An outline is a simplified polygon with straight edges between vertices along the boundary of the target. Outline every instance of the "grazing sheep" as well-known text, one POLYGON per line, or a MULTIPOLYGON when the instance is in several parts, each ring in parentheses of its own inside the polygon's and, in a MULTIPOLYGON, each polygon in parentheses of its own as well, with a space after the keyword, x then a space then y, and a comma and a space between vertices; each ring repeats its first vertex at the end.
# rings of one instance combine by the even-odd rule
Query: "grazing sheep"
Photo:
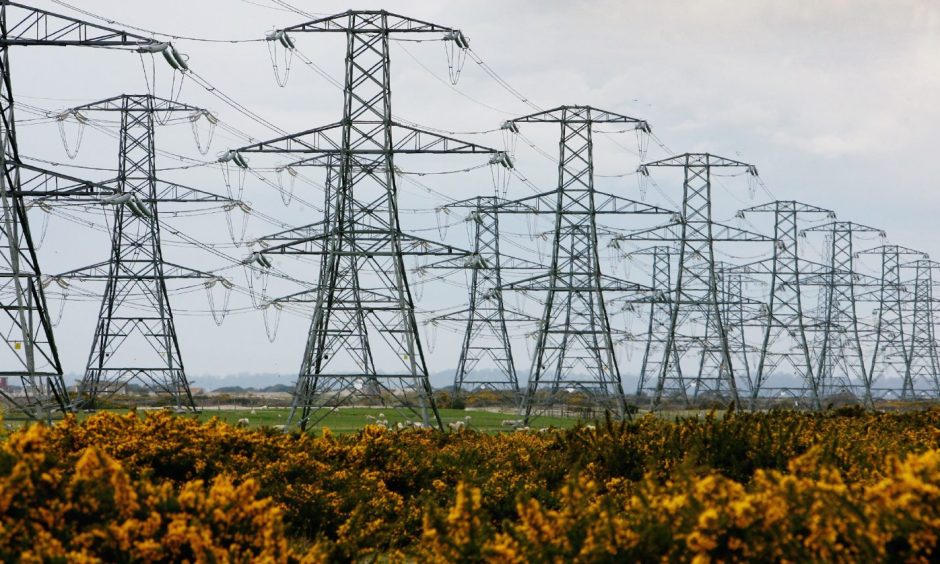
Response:
POLYGON ((526 426, 522 426, 524 427, 518 427, 514 430, 517 432, 526 432, 530 431, 530 427, 526 426))
POLYGON ((377 418, 373 416, 368 414, 364 416, 366 417, 365 418, 370 421, 375 421, 376 419, 377 418))
POLYGON ((274 425, 272 428, 276 430, 282 431, 286 429, 286 425, 274 425))
POLYGON ((236 422, 236 427, 242 428, 243 427, 247 427, 250 423, 248 418, 241 418, 236 422))
POLYGON ((584 426, 585 430, 592 431, 593 431, 596 429, 595 425, 589 424, 584 426))
POLYGON ((255 415, 256 413, 256 411, 253 407, 250 411, 250 414, 255 415))
POLYGON ((428 427, 422 422, 417 422, 417 421, 412 423, 412 426, 416 429, 423 429, 428 427))
POLYGON ((504 426, 517 427, 522 425, 523 424, 523 420, 503 420, 501 424, 504 426))
POLYGON ((543 434, 547 433, 551 430, 549 428, 545 427, 538 429, 538 433, 543 434))
POLYGON ((463 421, 456 421, 448 423, 448 427, 454 431, 459 431, 464 428, 465 425, 463 421))

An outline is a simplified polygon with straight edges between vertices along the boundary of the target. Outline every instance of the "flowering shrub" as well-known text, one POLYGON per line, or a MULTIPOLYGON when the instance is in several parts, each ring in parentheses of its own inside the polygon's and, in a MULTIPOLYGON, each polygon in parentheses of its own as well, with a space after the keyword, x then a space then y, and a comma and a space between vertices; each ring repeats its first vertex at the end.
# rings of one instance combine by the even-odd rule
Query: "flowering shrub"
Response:
POLYGON ((3 560, 171 561, 274 562, 370 559, 432 561, 593 562, 665 559, 681 561, 740 560, 935 560, 940 526, 940 411, 873 413, 852 410, 817 414, 790 412, 741 413, 669 421, 654 417, 571 430, 490 435, 475 432, 391 431, 371 425, 354 435, 335 436, 327 431, 318 436, 236 428, 214 420, 206 423, 165 413, 117 415, 102 413, 80 422, 71 417, 52 427, 36 425, 9 434, 0 445, 0 555, 3 560))

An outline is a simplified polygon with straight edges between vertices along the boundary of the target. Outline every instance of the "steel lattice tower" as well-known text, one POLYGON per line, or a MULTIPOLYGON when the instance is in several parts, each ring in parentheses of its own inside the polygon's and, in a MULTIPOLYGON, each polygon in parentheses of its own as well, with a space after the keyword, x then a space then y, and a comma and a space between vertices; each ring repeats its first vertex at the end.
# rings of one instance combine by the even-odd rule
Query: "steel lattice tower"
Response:
POLYGON ((79 388, 83 407, 94 408, 102 398, 115 393, 133 380, 137 380, 153 391, 170 395, 175 406, 195 409, 185 372, 166 284, 166 279, 203 278, 218 278, 212 274, 168 263, 162 257, 158 203, 183 202, 232 202, 227 198, 157 179, 156 171, 155 116, 178 113, 197 114, 206 111, 196 107, 147 95, 121 95, 74 108, 70 111, 86 113, 99 112, 117 113, 120 117, 118 172, 115 195, 98 203, 114 205, 110 260, 64 273, 57 277, 87 280, 107 280, 85 374, 79 388))
POLYGON ((719 286, 714 248, 715 242, 769 242, 766 236, 712 221, 712 170, 716 168, 744 168, 748 174, 757 175, 753 165, 705 153, 688 153, 641 165, 640 173, 646 175, 652 167, 682 167, 684 174, 682 211, 671 224, 628 234, 622 239, 654 241, 679 241, 680 247, 678 267, 671 298, 671 315, 653 405, 659 405, 664 396, 680 399, 687 403, 689 388, 720 397, 727 395, 737 404, 739 397, 727 332, 721 320, 722 297, 719 286), (683 340, 701 340, 706 349, 714 341, 721 357, 716 373, 704 372, 691 382, 682 375, 682 367, 673 360, 683 340), (697 335, 692 324, 702 325, 705 334, 697 335), (694 331, 680 332, 680 328, 694 331))
POLYGON ((346 47, 343 121, 245 147, 238 152, 304 154, 308 163, 326 164, 333 179, 324 221, 307 228, 318 233, 272 246, 264 253, 311 254, 322 256, 314 314, 296 388, 290 422, 303 428, 316 422, 337 407, 379 392, 390 402, 419 412, 427 424, 431 413, 436 427, 443 427, 433 398, 404 263, 405 255, 454 255, 454 249, 406 235, 400 227, 394 159, 398 154, 495 154, 499 151, 397 123, 392 117, 389 37, 400 34, 435 34, 466 48, 466 38, 457 30, 382 11, 351 11, 278 30, 284 32, 345 33, 346 47), (384 371, 377 370, 376 361, 382 363, 384 371))
MULTIPOLYGON (((751 363, 748 354, 757 351, 747 341, 746 328, 759 318, 765 304, 746 296, 745 287, 758 282, 753 276, 754 270, 727 263, 718 262, 716 266, 718 270, 719 288, 721 299, 722 324, 726 329, 729 347, 733 358, 740 359, 738 366, 738 380, 742 379, 748 384, 748 391, 754 387, 751 371, 751 363)), ((713 354, 709 359, 711 363, 710 370, 717 372, 720 368, 721 354, 713 354)))
POLYGON ((497 196, 475 198, 448 204, 447 208, 470 208, 467 221, 472 223, 473 250, 471 255, 434 264, 429 269, 458 268, 471 270, 468 308, 431 318, 430 322, 457 321, 466 323, 454 383, 455 397, 474 389, 485 389, 511 392, 514 401, 518 406, 521 397, 508 329, 507 322, 525 321, 530 322, 536 320, 506 306, 503 295, 502 272, 507 269, 532 269, 540 266, 518 258, 505 256, 500 252, 499 237, 499 214, 506 202, 497 196), (474 370, 484 358, 490 360, 498 370, 498 375, 476 374, 474 370))
POLYGON ((906 364, 901 397, 905 399, 916 399, 919 391, 930 393, 936 398, 940 397, 940 355, 938 355, 938 345, 935 337, 933 284, 932 271, 940 269, 940 263, 923 258, 903 266, 915 269, 913 306, 911 314, 910 330, 906 346, 906 364), (922 383, 922 387, 918 387, 918 383, 922 383))
MULTIPOLYGON (((671 313, 669 298, 672 285, 671 266, 674 253, 673 248, 667 245, 662 245, 631 252, 628 256, 652 256, 652 265, 651 286, 653 290, 653 297, 650 301, 646 339, 637 388, 637 396, 644 396, 655 391, 657 378, 660 369, 661 355, 665 345, 671 313)), ((678 363, 678 352, 674 349, 673 354, 674 362, 678 363)))
POLYGON ((908 365, 906 326, 908 322, 906 307, 910 302, 901 275, 902 257, 912 256, 924 259, 928 258, 925 253, 897 245, 884 245, 859 252, 857 255, 874 255, 879 257, 881 273, 877 290, 855 296, 860 301, 877 301, 875 325, 863 336, 863 340, 871 344, 871 355, 868 367, 869 377, 873 385, 880 378, 893 376, 902 382, 901 393, 902 397, 908 390, 906 376, 908 372, 908 365))
POLYGON ((862 233, 877 233, 883 236, 884 231, 852 222, 838 221, 809 228, 803 232, 826 232, 829 238, 829 263, 821 296, 823 310, 819 316, 822 322, 816 353, 816 373, 820 395, 824 397, 844 390, 858 396, 859 381, 863 392, 863 401, 868 405, 872 404, 872 384, 861 342, 856 296, 859 275, 854 269, 854 237, 862 233))
POLYGON ((23 197, 59 198, 77 194, 87 195, 108 192, 100 186, 26 164, 21 161, 15 128, 13 95, 9 51, 10 46, 79 46, 114 48, 150 45, 157 42, 152 39, 3 0, 0 4, 0 123, 0 169, 0 200, 3 212, 0 235, 0 305, 5 313, 2 331, 4 343, 0 377, 18 378, 23 388, 24 397, 15 397, 0 388, 0 393, 17 408, 32 417, 41 418, 55 410, 70 410, 70 402, 63 378, 63 373, 50 321, 38 262, 23 197))
MULTIPOLYGON (((807 315, 803 305, 803 275, 808 274, 809 264, 799 256, 799 221, 802 216, 820 214, 830 218, 836 217, 833 211, 795 201, 775 201, 744 209, 739 212, 742 216, 749 213, 772 213, 774 218, 774 252, 769 264, 770 283, 764 319, 762 324, 763 336, 750 399, 752 405, 761 393, 768 390, 767 383, 775 370, 779 369, 782 363, 793 368, 803 384, 796 396, 801 398, 807 394, 815 409, 821 408, 818 385, 813 367, 812 352, 807 336, 807 315)), ((822 265, 816 265, 810 274, 819 274, 822 265)), ((783 392, 791 391, 788 386, 774 391, 783 392)), ((767 266, 765 261, 751 266, 767 266)))
MULTIPOLYGON (((717 280, 721 326, 725 329, 730 357, 736 359, 735 364, 737 372, 735 378, 736 384, 743 380, 749 390, 752 385, 748 352, 753 352, 746 340, 745 327, 760 314, 756 312, 763 304, 744 296, 745 285, 754 281, 750 276, 754 271, 724 262, 715 262, 717 280)), ((712 321, 713 312, 706 311, 704 323, 704 334, 700 337, 684 337, 676 343, 678 357, 687 349, 699 349, 699 363, 695 377, 688 385, 692 390, 691 397, 686 396, 686 401, 693 402, 698 400, 703 393, 711 390, 703 384, 709 380, 713 374, 721 374, 724 357, 721 339, 716 339, 714 333, 718 324, 712 321)))
POLYGON ((549 203, 555 218, 551 264, 547 273, 505 285, 512 290, 546 291, 547 295, 539 327, 537 343, 524 399, 524 420, 528 422, 535 404, 552 405, 561 391, 576 390, 593 397, 622 417, 627 409, 604 294, 610 292, 642 292, 650 289, 605 274, 601 271, 598 244, 597 214, 662 214, 670 211, 596 190, 594 186, 593 141, 592 137, 595 124, 615 123, 631 126, 637 130, 650 131, 646 121, 586 106, 564 106, 511 120, 511 124, 534 123, 554 123, 560 126, 558 187, 552 191, 514 201, 514 205, 527 205, 535 200, 549 203), (549 384, 548 390, 539 395, 539 387, 549 384))

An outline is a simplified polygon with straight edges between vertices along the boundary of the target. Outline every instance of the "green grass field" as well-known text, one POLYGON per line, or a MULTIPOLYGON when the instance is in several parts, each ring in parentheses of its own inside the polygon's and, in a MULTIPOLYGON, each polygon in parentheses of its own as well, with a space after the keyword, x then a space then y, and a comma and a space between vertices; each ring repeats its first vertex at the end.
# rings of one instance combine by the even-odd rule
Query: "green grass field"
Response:
MULTIPOLYGON (((323 420, 313 427, 314 432, 326 427, 337 433, 348 433, 358 431, 368 424, 382 416, 393 426, 399 422, 405 424, 409 421, 421 421, 414 414, 403 413, 391 408, 373 408, 352 407, 338 409, 326 416, 323 420)), ((251 427, 286 425, 290 409, 286 408, 255 408, 252 413, 251 409, 228 410, 207 409, 195 416, 201 420, 206 421, 214 417, 231 424, 236 424, 240 418, 247 418, 251 427)), ((506 431, 512 428, 502 425, 502 421, 518 418, 513 414, 474 410, 441 409, 440 413, 445 427, 449 422, 465 421, 465 417, 470 417, 467 427, 486 432, 506 431)), ((533 418, 530 423, 531 428, 553 427, 568 428, 575 426, 579 421, 574 418, 539 416, 533 418)))
MULTIPOLYGON (((308 430, 317 433, 325 427, 336 433, 352 433, 360 430, 366 425, 374 422, 378 419, 386 419, 392 428, 399 422, 406 424, 411 421, 420 421, 420 417, 404 410, 400 411, 390 408, 351 407, 337 409, 308 430)), ((215 418, 234 426, 242 418, 248 419, 248 426, 254 428, 287 425, 290 409, 281 407, 259 408, 206 408, 195 414, 180 413, 179 417, 194 417, 203 422, 215 418)), ((469 409, 464 410, 450 409, 441 409, 440 413, 445 427, 451 422, 464 421, 467 428, 488 432, 513 431, 512 427, 501 424, 505 420, 514 420, 520 418, 515 414, 469 409)), ((572 417, 562 417, 541 415, 531 417, 530 428, 535 429, 547 427, 570 428, 578 424, 579 419, 572 417)), ((9 428, 18 428, 29 420, 12 414, 4 414, 3 423, 9 428)), ((91 412, 78 412, 78 418, 83 419, 91 415, 91 412)), ((120 414, 127 414, 127 409, 108 410, 120 414)), ((147 412, 141 408, 140 413, 147 412)), ((584 423, 592 423, 586 419, 584 423)))

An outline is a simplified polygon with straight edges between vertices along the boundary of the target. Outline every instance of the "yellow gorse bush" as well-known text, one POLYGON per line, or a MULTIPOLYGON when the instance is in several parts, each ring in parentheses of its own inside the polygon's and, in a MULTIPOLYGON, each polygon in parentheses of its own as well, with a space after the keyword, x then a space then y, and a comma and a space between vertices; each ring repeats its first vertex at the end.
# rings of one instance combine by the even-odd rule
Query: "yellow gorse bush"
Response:
POLYGON ((0 559, 30 561, 107 561, 275 562, 374 559, 428 562, 618 562, 636 560, 707 561, 935 561, 940 525, 940 411, 873 413, 852 410, 819 414, 790 412, 744 413, 669 421, 653 417, 562 432, 486 434, 474 432, 391 431, 371 425, 355 435, 336 436, 326 431, 319 436, 241 429, 215 421, 204 423, 166 413, 92 416, 81 423, 71 417, 52 427, 33 425, 7 435, 0 446, 0 559))

